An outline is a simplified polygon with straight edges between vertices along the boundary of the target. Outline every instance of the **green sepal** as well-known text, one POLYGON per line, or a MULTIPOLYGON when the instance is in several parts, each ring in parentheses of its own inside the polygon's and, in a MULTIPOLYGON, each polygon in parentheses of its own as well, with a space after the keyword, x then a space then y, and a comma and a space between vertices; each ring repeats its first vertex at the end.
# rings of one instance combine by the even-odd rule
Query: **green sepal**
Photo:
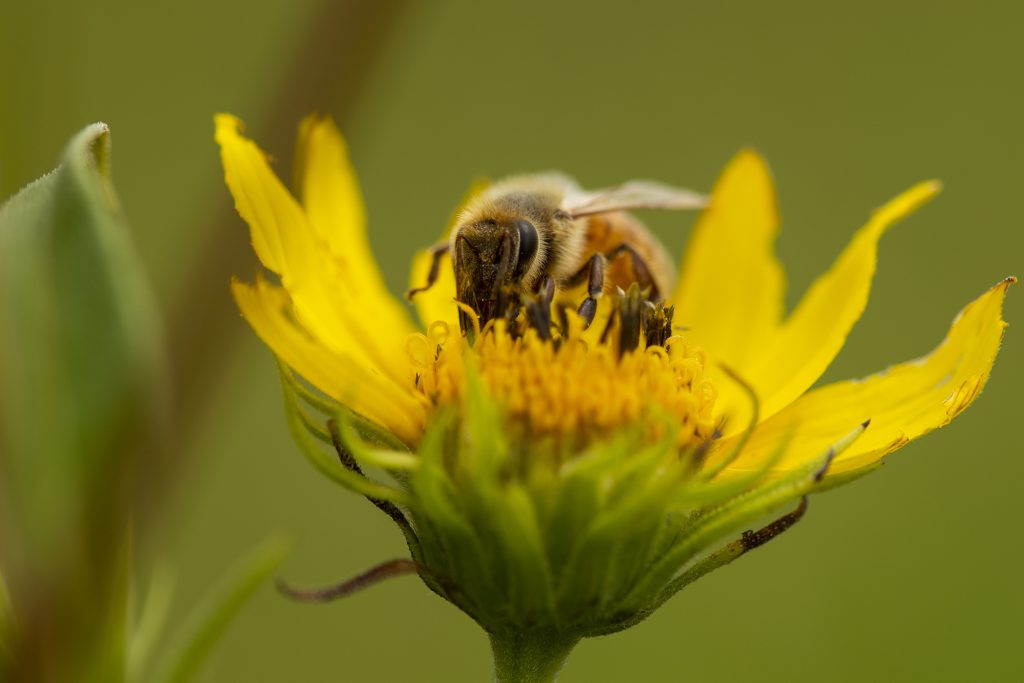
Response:
POLYGON ((857 468, 834 474, 830 473, 814 486, 814 492, 824 492, 848 484, 865 476, 881 468, 887 461, 883 458, 866 464, 857 468))
POLYGON ((505 594, 507 602, 523 612, 515 618, 550 621, 555 613, 551 571, 547 565, 544 543, 535 507, 523 484, 522 472, 528 467, 511 447, 505 434, 503 417, 497 404, 491 399, 478 375, 470 368, 467 372, 467 398, 465 406, 462 439, 472 447, 461 450, 453 468, 461 500, 468 503, 463 514, 481 539, 490 539, 491 553, 495 555, 497 573, 505 577, 493 587, 505 594))
POLYGON ((408 451, 408 446, 386 429, 361 416, 330 398, 323 395, 308 387, 304 383, 288 365, 278 358, 278 367, 286 391, 290 391, 297 398, 321 414, 321 421, 310 416, 310 421, 318 430, 315 435, 326 443, 330 443, 330 437, 322 423, 331 418, 351 423, 362 438, 374 446, 400 451, 408 451))
POLYGON ((338 426, 338 435, 343 444, 351 450, 352 454, 360 465, 375 467, 394 473, 403 472, 414 469, 419 465, 419 458, 405 450, 396 450, 379 448, 370 443, 366 442, 350 415, 343 412, 339 412, 335 422, 338 426))
POLYGON ((336 454, 332 455, 326 452, 321 442, 331 442, 323 429, 306 411, 302 405, 289 370, 282 367, 281 371, 286 417, 294 439, 309 462, 319 471, 335 482, 350 490, 370 498, 400 504, 407 503, 407 497, 403 491, 371 480, 341 464, 336 454))
POLYGON ((754 487, 766 477, 772 469, 784 456, 792 437, 792 433, 786 433, 768 456, 760 461, 754 469, 749 472, 735 475, 723 481, 717 481, 703 473, 679 489, 676 499, 678 505, 683 506, 711 505, 719 503, 754 487))
POLYGON ((646 611, 648 605, 660 604, 662 590, 690 561, 717 541, 786 504, 811 492, 820 481, 832 459, 847 449, 864 431, 867 425, 862 425, 837 442, 824 453, 803 466, 735 497, 724 503, 698 513, 685 524, 677 541, 654 563, 645 576, 620 602, 620 612, 625 613, 646 611))
POLYGON ((617 593, 622 578, 638 572, 637 562, 643 559, 647 547, 662 526, 664 513, 670 507, 672 492, 685 472, 678 465, 678 455, 674 445, 674 432, 668 431, 662 440, 635 452, 636 437, 602 444, 611 455, 605 468, 593 471, 591 486, 604 490, 604 495, 596 496, 598 505, 590 514, 586 524, 576 532, 570 557, 565 566, 559 594, 560 611, 565 620, 577 620, 586 612, 599 619, 605 602, 617 593))
POLYGON ((475 619, 482 622, 473 598, 485 593, 493 581, 493 566, 492 557, 471 525, 463 516, 458 503, 458 493, 445 465, 446 453, 457 431, 458 415, 454 410, 446 410, 437 415, 425 432, 418 451, 422 463, 409 483, 413 499, 410 509, 421 544, 423 563, 436 573, 449 579, 453 585, 445 587, 444 591, 448 598, 475 619))
POLYGON ((705 467, 699 476, 704 483, 711 481, 730 466, 741 454, 760 421, 760 400, 756 391, 740 374, 726 365, 720 365, 721 370, 733 381, 740 386, 750 402, 750 414, 747 425, 729 452, 717 463, 709 467, 705 467))

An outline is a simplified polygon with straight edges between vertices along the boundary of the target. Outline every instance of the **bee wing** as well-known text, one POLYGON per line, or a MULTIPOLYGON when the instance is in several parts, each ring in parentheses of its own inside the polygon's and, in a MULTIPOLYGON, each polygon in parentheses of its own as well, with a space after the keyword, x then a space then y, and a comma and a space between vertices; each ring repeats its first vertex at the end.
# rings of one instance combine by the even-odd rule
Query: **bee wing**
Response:
POLYGON ((573 218, 616 211, 639 209, 682 210, 698 209, 707 206, 709 197, 687 189, 677 188, 652 181, 639 180, 627 182, 618 186, 590 192, 571 192, 566 195, 561 208, 573 218))

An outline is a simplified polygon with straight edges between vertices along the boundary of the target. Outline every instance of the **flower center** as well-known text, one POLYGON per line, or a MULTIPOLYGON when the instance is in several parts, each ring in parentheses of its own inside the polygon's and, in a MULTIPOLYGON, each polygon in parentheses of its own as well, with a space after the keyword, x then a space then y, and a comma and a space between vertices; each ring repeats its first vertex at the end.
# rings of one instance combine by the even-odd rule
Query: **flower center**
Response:
POLYGON ((458 332, 439 322, 432 325, 427 335, 414 335, 408 339, 407 352, 415 368, 415 392, 432 411, 467 399, 466 365, 473 367, 506 417, 510 428, 534 440, 545 437, 574 450, 626 428, 638 428, 659 439, 669 424, 675 431, 679 448, 711 437, 715 428, 712 412, 717 391, 704 376, 705 359, 702 350, 689 346, 683 337, 671 336, 661 344, 646 344, 638 338, 635 347, 623 350, 603 340, 589 344, 577 336, 547 339, 532 328, 513 335, 502 323, 485 330, 472 346, 458 332))

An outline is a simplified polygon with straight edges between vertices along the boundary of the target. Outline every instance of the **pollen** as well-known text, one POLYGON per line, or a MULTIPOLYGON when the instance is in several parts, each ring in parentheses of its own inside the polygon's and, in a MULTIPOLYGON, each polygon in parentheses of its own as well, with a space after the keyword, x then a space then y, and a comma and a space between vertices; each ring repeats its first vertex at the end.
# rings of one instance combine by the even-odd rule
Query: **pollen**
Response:
POLYGON ((689 346, 683 337, 671 337, 662 345, 640 346, 620 354, 609 344, 587 344, 582 338, 546 339, 531 329, 520 335, 511 335, 500 324, 484 332, 472 346, 443 323, 435 323, 425 335, 413 335, 407 342, 408 355, 415 369, 414 384, 418 396, 431 411, 466 400, 467 364, 471 365, 503 412, 511 430, 533 439, 547 437, 574 450, 626 428, 642 430, 659 439, 667 425, 676 430, 676 443, 681 448, 712 437, 716 426, 712 414, 717 393, 713 384, 704 377, 705 357, 700 349, 689 346))

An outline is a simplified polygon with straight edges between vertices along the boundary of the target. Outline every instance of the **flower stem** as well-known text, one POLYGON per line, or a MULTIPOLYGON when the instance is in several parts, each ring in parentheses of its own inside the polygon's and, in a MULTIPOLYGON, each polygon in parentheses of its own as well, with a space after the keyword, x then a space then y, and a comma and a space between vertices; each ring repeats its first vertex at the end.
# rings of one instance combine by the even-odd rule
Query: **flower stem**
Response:
POLYGON ((523 632, 511 635, 505 634, 499 635, 489 634, 494 658, 494 683, 552 683, 556 678, 570 652, 580 639, 576 636, 546 632, 523 632))

